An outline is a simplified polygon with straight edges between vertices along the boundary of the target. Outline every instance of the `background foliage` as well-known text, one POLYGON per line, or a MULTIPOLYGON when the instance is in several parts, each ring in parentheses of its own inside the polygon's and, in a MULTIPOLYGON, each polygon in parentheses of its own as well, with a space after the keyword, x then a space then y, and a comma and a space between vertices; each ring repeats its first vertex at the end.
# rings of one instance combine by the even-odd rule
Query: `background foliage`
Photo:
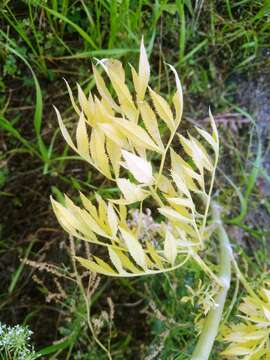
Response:
MULTIPOLYGON (((87 328, 86 307, 77 284, 66 276, 72 268, 66 236, 56 223, 49 201, 51 192, 61 202, 61 192, 65 191, 74 198, 79 190, 89 194, 94 189, 104 195, 104 179, 70 152, 61 137, 52 104, 57 106, 68 123, 74 120, 63 77, 67 78, 74 89, 77 81, 86 92, 94 86, 91 66, 93 58, 116 57, 127 63, 137 64, 140 40, 143 33, 152 66, 152 86, 163 94, 173 94, 170 84, 174 83, 164 63, 164 59, 176 67, 184 87, 184 107, 185 128, 192 122, 203 124, 210 105, 218 125, 223 146, 215 192, 226 210, 225 217, 236 255, 241 255, 240 267, 250 280, 253 287, 268 282, 270 189, 269 179, 269 81, 270 5, 268 1, 218 1, 80 0, 15 1, 3 0, 0 5, 0 245, 1 321, 10 325, 27 324, 33 332, 33 341, 46 359, 103 359, 106 355, 94 342, 87 328)), ((189 263, 185 268, 171 274, 132 280, 92 279, 91 311, 100 340, 107 346, 109 341, 114 359, 188 359, 195 342, 194 328, 199 326, 212 290, 205 277, 195 263, 189 263)), ((242 293, 234 279, 236 291, 231 293, 227 316, 232 315, 242 293)), ((223 344, 217 344, 212 359, 218 359, 223 344)), ((115 188, 106 187, 106 191, 115 192, 115 188)), ((214 261, 213 254, 207 253, 208 258, 214 261)))

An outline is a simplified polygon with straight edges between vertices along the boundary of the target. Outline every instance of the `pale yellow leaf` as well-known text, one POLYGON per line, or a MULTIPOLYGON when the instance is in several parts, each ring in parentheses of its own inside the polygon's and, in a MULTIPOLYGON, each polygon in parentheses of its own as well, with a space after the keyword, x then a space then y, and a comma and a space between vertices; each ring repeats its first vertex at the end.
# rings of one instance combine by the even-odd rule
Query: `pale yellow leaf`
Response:
POLYGON ((109 76, 113 76, 113 78, 117 80, 119 84, 125 83, 125 71, 124 71, 122 63, 119 60, 115 59, 104 59, 99 63, 101 63, 109 76))
MULTIPOLYGON (((179 226, 175 226, 174 228, 177 232, 177 246, 188 248, 193 247, 198 245, 197 241, 195 244, 190 240, 187 239, 187 235, 191 235, 190 234, 187 230, 187 225, 185 224, 181 224, 181 229, 179 226)), ((194 231, 193 232, 194 234, 194 231)))
MULTIPOLYGON (((138 155, 140 157, 144 159, 148 158, 147 157, 146 153, 146 149, 140 146, 138 146, 134 145, 134 149, 135 151, 138 155)), ((130 148, 130 146, 127 147, 130 148)))
POLYGON ((172 171, 177 174, 182 178, 185 183, 186 186, 191 190, 197 192, 198 190, 197 186, 196 185, 193 180, 193 179, 197 180, 197 181, 201 188, 204 188, 204 178, 202 174, 195 172, 189 164, 183 160, 181 156, 177 154, 176 153, 173 149, 170 149, 171 163, 172 171))
POLYGON ((121 233, 123 239, 132 258, 133 258, 137 265, 138 265, 146 271, 147 269, 146 259, 146 255, 141 245, 134 235, 129 231, 125 230, 125 229, 120 227, 119 229, 121 233))
POLYGON ((149 254, 153 260, 156 265, 158 269, 162 269, 163 267, 162 261, 162 257, 158 254, 156 250, 150 242, 148 240, 147 244, 146 242, 147 250, 149 254))
POLYGON ((127 146, 127 142, 125 136, 115 127, 113 123, 99 123, 98 126, 105 135, 113 142, 120 147, 123 147, 127 146))
POLYGON ((158 178, 158 187, 162 192, 167 194, 171 196, 176 196, 177 193, 176 192, 172 184, 172 181, 166 177, 166 176, 162 174, 159 177, 156 173, 155 177, 157 181, 158 178))
MULTIPOLYGON (((263 311, 266 319, 270 322, 270 313, 270 309, 266 308, 268 307, 263 307, 263 311)), ((269 322, 269 327, 270 325, 270 324, 269 322)))
POLYGON ((158 124, 156 116, 154 112, 146 101, 144 101, 138 104, 142 119, 148 132, 157 144, 162 151, 164 148, 161 138, 158 126, 158 124))
POLYGON ((177 72, 174 67, 169 64, 168 64, 175 76, 175 79, 177 91, 173 97, 173 103, 175 108, 176 114, 175 121, 176 127, 178 127, 180 123, 182 118, 183 108, 183 98, 182 87, 177 72))
POLYGON ((127 215, 128 211, 127 213, 127 207, 124 205, 119 205, 118 209, 119 211, 120 223, 121 225, 125 225, 126 223, 127 215))
POLYGON ((136 92, 137 98, 137 102, 139 102, 140 88, 140 81, 139 76, 137 72, 131 64, 129 64, 131 69, 133 82, 134 88, 136 92))
POLYGON ((83 157, 85 158, 89 157, 89 142, 85 120, 83 113, 83 111, 80 115, 80 116, 76 132, 76 136, 78 153, 83 157))
POLYGON ((101 63, 105 69, 111 81, 117 95, 120 105, 122 112, 132 121, 137 122, 138 116, 138 111, 133 101, 132 97, 128 88, 124 81, 125 81, 124 71, 122 65, 120 61, 112 59, 104 59, 101 63))
POLYGON ((51 196, 50 198, 54 212, 58 221, 63 228, 68 232, 76 233, 76 229, 79 227, 79 223, 72 213, 61 204, 55 200, 51 196))
POLYGON ((88 154, 86 153, 80 153, 74 144, 64 124, 60 114, 57 108, 55 108, 55 109, 57 116, 60 129, 63 136, 69 146, 77 153, 93 166, 95 166, 88 152, 88 154))
POLYGON ((173 221, 175 221, 183 223, 190 223, 191 221, 191 219, 187 217, 183 216, 178 212, 174 210, 171 207, 165 206, 161 208, 158 208, 158 211, 163 215, 173 221))
POLYGON ((102 97, 100 102, 101 102, 102 105, 104 110, 104 114, 105 112, 107 116, 108 115, 112 117, 115 115, 115 111, 112 108, 107 100, 103 97, 102 97))
POLYGON ((65 82, 67 87, 71 102, 74 109, 77 114, 80 115, 81 111, 80 110, 76 104, 73 96, 73 93, 67 81, 64 79, 65 82))
POLYGON ((226 335, 226 341, 231 342, 242 344, 250 341, 252 342, 255 340, 260 340, 264 338, 265 336, 265 330, 254 329, 253 327, 249 327, 248 325, 243 325, 243 328, 239 330, 234 328, 233 329, 230 333, 226 335))
POLYGON ((270 304, 270 290, 264 288, 260 291, 262 292, 260 293, 263 299, 270 304))
POLYGON ((153 141, 150 137, 145 130, 138 125, 133 122, 128 121, 124 119, 121 119, 115 118, 115 123, 120 131, 126 136, 131 143, 137 146, 147 149, 162 153, 162 151, 153 141))
POLYGON ((112 204, 113 203, 108 203, 107 210, 107 215, 108 221, 111 231, 113 237, 115 237, 117 233, 118 229, 118 217, 116 213, 112 204))
POLYGON ((192 212, 190 212, 191 209, 185 207, 185 206, 178 204, 177 205, 177 201, 171 201, 167 199, 171 208, 176 211, 181 215, 185 217, 190 219, 191 220, 193 219, 192 214, 192 212))
POLYGON ((103 97, 101 101, 97 96, 94 96, 94 103, 95 111, 93 115, 95 123, 98 125, 104 123, 110 123, 113 118, 114 111, 113 113, 113 110, 111 114, 111 111, 107 109, 109 108, 110 109, 109 105, 107 106, 104 104, 108 104, 107 102, 103 97))
POLYGON ((111 238, 110 234, 107 233, 102 227, 100 223, 89 214, 86 210, 82 209, 74 204, 70 198, 65 195, 65 201, 67 209, 72 213, 79 223, 77 230, 78 230, 83 233, 87 234, 88 229, 93 232, 99 235, 107 238, 111 238))
POLYGON ((110 247, 108 249, 110 259, 112 263, 116 269, 119 274, 125 275, 125 271, 124 270, 120 259, 116 252, 110 247))
POLYGON ((133 103, 127 101, 121 97, 119 95, 119 99, 121 106, 122 114, 123 114, 130 120, 135 123, 139 122, 138 121, 139 111, 138 111, 133 103))
POLYGON ((54 108, 56 112, 59 125, 61 132, 64 138, 67 143, 73 150, 77 152, 76 146, 74 144, 64 124, 60 113, 56 107, 54 105, 54 108))
POLYGON ((149 185, 153 184, 152 167, 151 163, 140 157, 136 155, 125 150, 122 150, 122 154, 125 161, 124 165, 126 169, 128 169, 137 181, 146 185, 149 185))
POLYGON ((219 140, 218 132, 215 121, 214 120, 213 116, 209 107, 209 116, 213 132, 213 137, 216 143, 218 144, 219 140))
POLYGON ((182 193, 188 197, 190 197, 190 192, 187 185, 184 180, 179 174, 174 171, 172 171, 171 174, 172 177, 174 182, 176 185, 179 192, 182 193))
POLYGON ((95 125, 94 122, 93 114, 95 110, 93 100, 91 96, 91 92, 89 95, 89 101, 86 97, 84 93, 79 84, 77 84, 78 92, 78 97, 81 108, 81 111, 83 111, 90 125, 93 126, 95 125))
POLYGON ((109 233, 111 232, 110 229, 107 219, 107 205, 106 203, 98 193, 95 193, 95 195, 98 205, 99 223, 102 228, 107 232, 109 233))
POLYGON ((169 105, 165 99, 164 99, 158 94, 149 87, 150 94, 156 111, 160 117, 166 124, 172 133, 175 130, 176 126, 174 122, 173 115, 169 105))
POLYGON ((102 267, 103 269, 109 273, 115 273, 115 272, 112 267, 108 264, 102 259, 96 256, 94 256, 94 259, 98 265, 102 267))
MULTIPOLYGON (((185 238, 184 233, 188 234, 196 243, 198 246, 198 235, 193 226, 193 224, 190 225, 186 223, 183 222, 178 224, 176 223, 174 223, 174 227, 177 231, 182 239, 184 239, 185 238)), ((191 224, 191 221, 190 222, 191 224)))
POLYGON ((74 205, 70 199, 65 196, 66 207, 55 201, 52 202, 55 213, 58 220, 60 224, 67 232, 76 237, 80 237, 80 234, 83 234, 85 240, 96 243, 97 239, 91 228, 88 223, 85 222, 81 215, 82 210, 78 207, 74 205))
POLYGON ((197 127, 196 128, 196 129, 199 133, 211 146, 215 152, 216 153, 218 153, 218 143, 216 143, 216 142, 212 136, 206 131, 197 127))
POLYGON ((181 206, 187 207, 193 210, 195 209, 195 206, 191 198, 187 198, 173 197, 167 197, 166 199, 172 204, 178 205, 181 206))
POLYGON ((146 50, 145 50, 143 38, 142 37, 140 49, 139 69, 138 73, 139 79, 139 86, 138 90, 136 89, 138 101, 142 101, 144 98, 145 92, 147 88, 149 80, 150 74, 150 68, 147 56, 146 50))
POLYGON ((119 258, 123 267, 132 273, 138 274, 141 273, 141 270, 138 269, 123 252, 119 250, 115 250, 115 252, 119 258))
POLYGON ((92 130, 90 142, 90 148, 92 157, 96 165, 104 175, 110 178, 111 178, 111 176, 108 157, 105 151, 105 138, 104 134, 98 129, 96 128, 92 130))
POLYGON ((204 147, 197 139, 189 135, 193 149, 195 157, 195 153, 198 157, 201 157, 201 160, 203 164, 204 165, 202 166, 210 172, 212 172, 214 167, 211 159, 204 147))
POLYGON ((121 111, 120 107, 116 104, 111 95, 105 84, 105 83, 102 77, 94 65, 93 66, 93 71, 96 84, 99 94, 107 100, 110 105, 114 110, 119 112, 121 111))
POLYGON ((112 141, 110 139, 106 139, 106 147, 109 158, 112 165, 113 170, 115 175, 115 179, 119 177, 120 164, 121 152, 121 147, 120 147, 112 141))
POLYGON ((118 178, 117 180, 117 184, 125 199, 128 204, 144 200, 148 195, 149 194, 138 185, 136 185, 130 182, 130 180, 123 178, 118 178))
POLYGON ((244 347, 238 345, 238 344, 235 344, 231 345, 221 353, 221 355, 230 356, 238 356, 249 355, 247 354, 251 353, 251 349, 248 347, 244 347))
POLYGON ((169 230, 167 230, 164 245, 164 257, 174 266, 177 255, 177 244, 176 240, 169 230))
POLYGON ((206 166, 207 170, 211 164, 210 165, 205 157, 205 155, 202 151, 201 148, 196 141, 196 139, 190 136, 190 140, 184 137, 180 134, 178 134, 180 139, 181 144, 183 147, 185 151, 191 158, 201 174, 203 174, 203 170, 206 166))
POLYGON ((193 149, 192 146, 191 141, 180 134, 178 134, 180 141, 181 144, 184 150, 193 160, 195 162, 196 159, 193 159, 194 155, 193 149))
POLYGON ((80 198, 84 207, 90 214, 95 220, 98 220, 98 215, 96 207, 92 204, 92 203, 84 194, 80 192, 80 198))
POLYGON ((93 261, 80 257, 76 257, 76 261, 77 259, 81 264, 81 265, 90 270, 94 272, 109 276, 113 276, 117 273, 114 271, 108 271, 108 269, 103 267, 104 266, 99 265, 93 261))

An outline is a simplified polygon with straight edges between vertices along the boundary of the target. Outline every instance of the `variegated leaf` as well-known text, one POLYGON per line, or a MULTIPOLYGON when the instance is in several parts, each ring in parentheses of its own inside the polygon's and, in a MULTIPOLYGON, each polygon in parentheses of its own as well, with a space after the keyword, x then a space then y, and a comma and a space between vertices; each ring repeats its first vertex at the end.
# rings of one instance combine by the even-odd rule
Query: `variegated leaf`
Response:
POLYGON ((127 151, 123 150, 122 149, 122 154, 125 161, 124 165, 131 173, 137 181, 146 185, 151 185, 153 182, 152 170, 152 166, 151 163, 140 157, 127 151))

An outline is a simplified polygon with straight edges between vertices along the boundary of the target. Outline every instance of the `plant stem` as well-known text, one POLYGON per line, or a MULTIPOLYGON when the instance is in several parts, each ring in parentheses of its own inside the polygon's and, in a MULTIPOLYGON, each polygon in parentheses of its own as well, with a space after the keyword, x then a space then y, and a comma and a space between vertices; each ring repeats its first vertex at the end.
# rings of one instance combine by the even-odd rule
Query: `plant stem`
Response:
POLYGON ((177 130, 177 127, 176 127, 173 133, 171 133, 170 137, 163 154, 162 155, 160 166, 156 182, 155 189, 154 188, 155 192, 157 190, 160 179, 160 178, 162 174, 163 169, 166 158, 167 153, 170 148, 170 146, 173 140, 177 130))
POLYGON ((219 240, 220 254, 220 268, 218 277, 221 283, 223 284, 215 298, 215 306, 211 309, 206 318, 199 339, 192 356, 191 360, 207 360, 211 352, 215 339, 217 335, 222 316, 224 306, 231 280, 231 269, 232 251, 228 236, 222 224, 220 216, 221 208, 217 203, 212 203, 212 209, 213 219, 217 226, 217 231, 219 240))
POLYGON ((90 308, 91 307, 90 300, 87 296, 83 285, 82 280, 77 269, 77 267, 75 257, 76 257, 75 250, 75 245, 74 240, 72 236, 70 236, 70 242, 71 258, 76 279, 77 283, 78 286, 85 303, 87 316, 87 322, 90 330, 92 334, 94 340, 102 350, 106 353, 109 360, 113 360, 112 359, 110 352, 101 342, 97 337, 95 333, 94 327, 93 327, 91 319, 90 308))

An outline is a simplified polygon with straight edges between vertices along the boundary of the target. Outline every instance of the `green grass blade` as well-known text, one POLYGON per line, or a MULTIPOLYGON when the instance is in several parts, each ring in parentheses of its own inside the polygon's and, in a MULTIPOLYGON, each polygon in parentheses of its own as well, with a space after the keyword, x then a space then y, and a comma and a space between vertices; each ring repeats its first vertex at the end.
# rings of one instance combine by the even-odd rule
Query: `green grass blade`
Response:
POLYGON ((189 59, 202 48, 208 44, 208 39, 205 39, 196 46, 188 53, 182 58, 183 59, 178 62, 181 64, 188 60, 189 59))
POLYGON ((1 115, 0 116, 0 127, 9 133, 15 138, 21 142, 31 153, 36 153, 36 151, 34 147, 23 137, 17 129, 15 129, 13 125, 6 119, 1 115))
POLYGON ((246 184, 246 189, 242 198, 241 204, 240 211, 239 215, 230 220, 229 223, 234 224, 239 224, 243 222, 247 214, 248 210, 248 204, 250 196, 256 184, 256 181, 259 174, 261 168, 262 158, 262 146, 259 131, 257 127, 256 123, 252 117, 252 116, 242 109, 236 106, 235 109, 249 119, 254 126, 256 130, 258 139, 258 145, 256 157, 255 161, 254 161, 252 169, 247 179, 246 184))
POLYGON ((58 12, 45 6, 41 5, 39 6, 41 6, 49 13, 54 16, 58 18, 64 22, 70 25, 73 29, 77 31, 83 39, 95 49, 99 49, 98 48, 95 43, 89 35, 79 26, 73 22, 65 16, 58 12))
MULTIPOLYGON (((11 294, 13 294, 12 293, 16 287, 18 281, 21 275, 25 265, 25 261, 23 260, 18 268, 13 275, 12 278, 10 285, 8 289, 8 293, 11 294)), ((29 254, 31 250, 35 240, 32 240, 28 246, 25 253, 24 259, 27 259, 29 254)))
POLYGON ((129 53, 138 53, 139 51, 140 50, 133 48, 127 48, 123 49, 116 48, 112 49, 105 49, 95 50, 83 52, 79 52, 75 54, 71 55, 55 57, 54 56, 53 60, 58 60, 79 59, 85 59, 93 57, 102 57, 106 56, 110 57, 111 56, 120 57, 129 53))
POLYGON ((179 14, 180 22, 179 44, 179 60, 181 61, 184 57, 185 50, 186 34, 186 27, 185 16, 184 5, 182 1, 180 0, 178 0, 177 3, 178 10, 179 14))
MULTIPOLYGON (((35 112, 34 115, 34 126, 37 138, 37 141, 39 150, 44 162, 48 161, 47 160, 47 150, 46 145, 45 145, 41 136, 42 113, 43 109, 43 105, 42 94, 40 86, 37 78, 33 69, 29 63, 25 58, 25 57, 18 52, 18 51, 7 44, 0 44, 6 48, 12 53, 21 59, 29 69, 32 75, 34 81, 36 94, 35 112)), ((4 33, 0 30, 1 34, 2 34, 6 37, 4 33)))
POLYGON ((10 9, 7 7, 10 16, 7 15, 6 11, 2 10, 1 13, 1 14, 13 28, 20 36, 25 42, 36 56, 37 54, 37 53, 31 42, 31 40, 27 35, 15 18, 10 9), (11 18, 12 16, 13 20, 11 18))
POLYGON ((56 344, 48 346, 38 351, 38 357, 39 357, 51 354, 56 352, 60 350, 63 350, 69 347, 73 342, 73 341, 72 337, 69 338, 61 342, 59 342, 56 344))

